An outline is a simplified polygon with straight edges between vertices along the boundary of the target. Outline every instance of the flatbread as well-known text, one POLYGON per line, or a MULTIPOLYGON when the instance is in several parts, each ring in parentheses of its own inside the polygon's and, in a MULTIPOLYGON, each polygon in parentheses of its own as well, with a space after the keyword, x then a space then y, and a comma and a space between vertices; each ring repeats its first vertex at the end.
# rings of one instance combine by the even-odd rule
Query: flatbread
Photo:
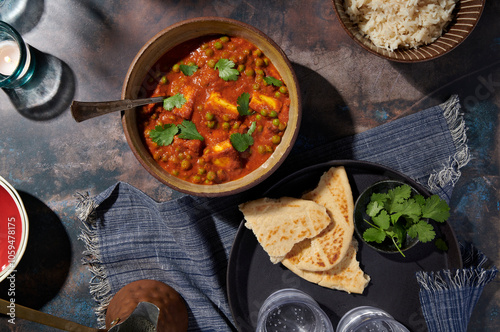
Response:
MULTIPOLYGON (((289 260, 282 261, 282 264, 298 276, 308 281, 327 288, 345 291, 348 293, 362 294, 364 290, 370 281, 370 277, 362 271, 356 258, 358 243, 355 239, 352 239, 345 256, 342 261, 329 270, 320 272, 305 271, 299 268, 289 260)), ((300 246, 295 246, 293 250, 301 250, 300 246)))
POLYGON ((344 167, 333 167, 323 174, 317 187, 312 191, 306 194, 301 198, 313 201, 325 207, 333 222, 320 234, 311 240, 301 245, 301 250, 295 250, 287 255, 286 258, 290 263, 300 269, 310 271, 326 271, 331 269, 342 261, 346 255, 353 237, 354 227, 353 219, 354 205, 352 193, 347 174, 344 167))
POLYGON ((245 226, 253 231, 258 241, 264 249, 269 255, 272 262, 275 263, 282 261, 285 256, 293 247, 297 243, 317 235, 331 223, 331 219, 324 206, 318 204, 312 201, 296 198, 284 197, 279 199, 263 198, 238 205, 240 210, 244 215, 245 221, 245 226))

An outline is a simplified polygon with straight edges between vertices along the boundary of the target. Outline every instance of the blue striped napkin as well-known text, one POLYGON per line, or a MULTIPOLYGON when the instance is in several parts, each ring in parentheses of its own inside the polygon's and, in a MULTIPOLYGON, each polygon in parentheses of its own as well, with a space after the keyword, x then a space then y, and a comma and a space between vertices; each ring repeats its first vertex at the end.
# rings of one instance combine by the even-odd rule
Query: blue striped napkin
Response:
MULTIPOLYGON (((127 183, 120 182, 96 196, 82 195, 76 211, 84 222, 84 228, 80 237, 85 243, 84 262, 93 273, 90 290, 97 303, 96 312, 100 326, 104 326, 105 310, 111 298, 120 288, 133 281, 141 279, 154 279, 167 283, 180 293, 188 306, 190 331, 227 331, 235 329, 225 290, 226 270, 231 247, 242 216, 237 207, 239 203, 255 198, 256 192, 262 192, 262 188, 233 196, 220 198, 201 198, 187 195, 174 200, 159 203, 127 183)), ((300 140, 286 161, 274 175, 275 179, 307 166, 312 159, 317 163, 335 159, 351 159, 364 160, 382 164, 404 173, 423 184, 446 200, 450 197, 454 186, 460 175, 460 168, 467 164, 469 157, 464 122, 461 114, 458 97, 453 96, 447 102, 356 135, 312 149, 301 149, 300 140)), ((455 311, 442 313, 458 317, 461 324, 466 326, 475 303, 485 283, 495 277, 496 269, 490 269, 488 277, 469 277, 477 272, 471 268, 468 280, 467 288, 463 289, 453 282, 455 275, 445 273, 423 274, 418 277, 422 287, 422 305, 428 321, 438 320, 443 321, 442 316, 434 316, 433 302, 447 303, 453 306, 462 305, 458 316, 455 311), (464 297, 471 300, 462 303, 464 297)), ((431 331, 458 331, 451 322, 448 329, 434 329, 433 324, 429 323, 431 331)))

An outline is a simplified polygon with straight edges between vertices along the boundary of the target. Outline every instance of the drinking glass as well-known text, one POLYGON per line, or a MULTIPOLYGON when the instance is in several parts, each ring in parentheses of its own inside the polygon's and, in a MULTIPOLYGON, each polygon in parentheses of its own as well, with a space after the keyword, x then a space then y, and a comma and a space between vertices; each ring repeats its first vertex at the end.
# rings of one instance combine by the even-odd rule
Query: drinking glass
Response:
POLYGON ((369 306, 361 306, 350 310, 342 317, 337 326, 337 332, 409 332, 409 330, 403 325, 397 321, 388 313, 381 309, 369 306))
POLYGON ((282 289, 271 294, 265 301, 259 311, 256 332, 263 332, 300 331, 317 332, 334 332, 333 327, 328 317, 315 300, 307 294, 297 289, 282 289))
POLYGON ((0 88, 13 88, 21 86, 30 80, 34 70, 35 62, 30 52, 30 48, 24 41, 18 32, 11 26, 5 22, 0 21, 0 88))

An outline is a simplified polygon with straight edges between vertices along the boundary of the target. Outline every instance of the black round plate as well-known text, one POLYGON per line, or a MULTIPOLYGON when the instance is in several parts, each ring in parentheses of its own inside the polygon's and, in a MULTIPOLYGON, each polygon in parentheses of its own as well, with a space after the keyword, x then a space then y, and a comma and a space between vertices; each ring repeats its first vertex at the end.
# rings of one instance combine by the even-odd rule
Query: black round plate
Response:
MULTIPOLYGON (((274 291, 284 288, 294 288, 302 290, 313 297, 327 314, 335 328, 342 316, 351 309, 358 306, 367 305, 378 307, 388 312, 412 331, 428 331, 420 308, 419 289, 415 276, 416 271, 435 271, 462 267, 460 248, 453 231, 448 223, 440 224, 436 230, 439 236, 444 237, 450 249, 446 252, 439 251, 433 243, 421 243, 405 252, 406 258, 398 254, 384 254, 374 250, 359 240, 358 260, 362 269, 372 278, 362 294, 352 294, 322 287, 300 278, 280 264, 272 264, 267 254, 258 243, 252 231, 246 228, 243 221, 240 225, 230 255, 227 274, 227 288, 230 307, 239 331, 255 331, 258 312, 265 299, 274 291)), ((276 198, 284 196, 300 197, 303 193, 316 187, 322 174, 332 167, 344 166, 348 175, 354 199, 366 188, 373 183, 387 179, 401 180, 416 188, 426 197, 430 196, 428 190, 406 176, 387 167, 363 161, 339 160, 320 164, 303 169, 283 179, 267 191, 263 196, 276 198)))

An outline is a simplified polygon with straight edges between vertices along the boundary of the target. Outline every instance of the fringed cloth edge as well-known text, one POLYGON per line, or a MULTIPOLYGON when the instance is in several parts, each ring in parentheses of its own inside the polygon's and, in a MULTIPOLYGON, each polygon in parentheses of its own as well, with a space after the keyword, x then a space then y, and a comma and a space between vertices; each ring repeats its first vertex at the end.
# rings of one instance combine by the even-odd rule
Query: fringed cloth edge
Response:
POLYGON ((462 331, 465 332, 473 310, 482 293, 484 286, 490 282, 496 277, 498 270, 495 266, 491 265, 486 256, 480 251, 475 248, 471 243, 464 245, 461 244, 461 252, 464 265, 463 269, 453 271, 449 270, 445 270, 434 272, 428 272, 420 271, 416 272, 416 278, 420 288, 420 292, 419 296, 423 313, 430 331, 435 332, 448 331, 451 325, 456 332, 462 331))
POLYGON ((457 150, 455 154, 449 158, 448 162, 443 167, 443 168, 431 174, 428 180, 428 186, 432 192, 436 192, 440 188, 444 188, 449 182, 453 187, 460 177, 461 173, 460 169, 466 165, 470 160, 470 154, 467 142, 466 127, 458 96, 453 94, 447 101, 439 105, 443 110, 443 114, 448 124, 452 138, 457 150))
POLYGON ((98 305, 94 310, 97 317, 99 328, 105 328, 105 318, 106 310, 112 297, 111 292, 111 287, 108 281, 107 274, 101 263, 101 256, 99 250, 99 242, 97 232, 97 224, 96 213, 97 203, 90 197, 89 193, 83 194, 76 194, 78 202, 76 208, 77 217, 82 221, 81 235, 77 238, 84 242, 85 249, 83 252, 82 264, 87 266, 92 274, 89 288, 91 294, 98 305))

